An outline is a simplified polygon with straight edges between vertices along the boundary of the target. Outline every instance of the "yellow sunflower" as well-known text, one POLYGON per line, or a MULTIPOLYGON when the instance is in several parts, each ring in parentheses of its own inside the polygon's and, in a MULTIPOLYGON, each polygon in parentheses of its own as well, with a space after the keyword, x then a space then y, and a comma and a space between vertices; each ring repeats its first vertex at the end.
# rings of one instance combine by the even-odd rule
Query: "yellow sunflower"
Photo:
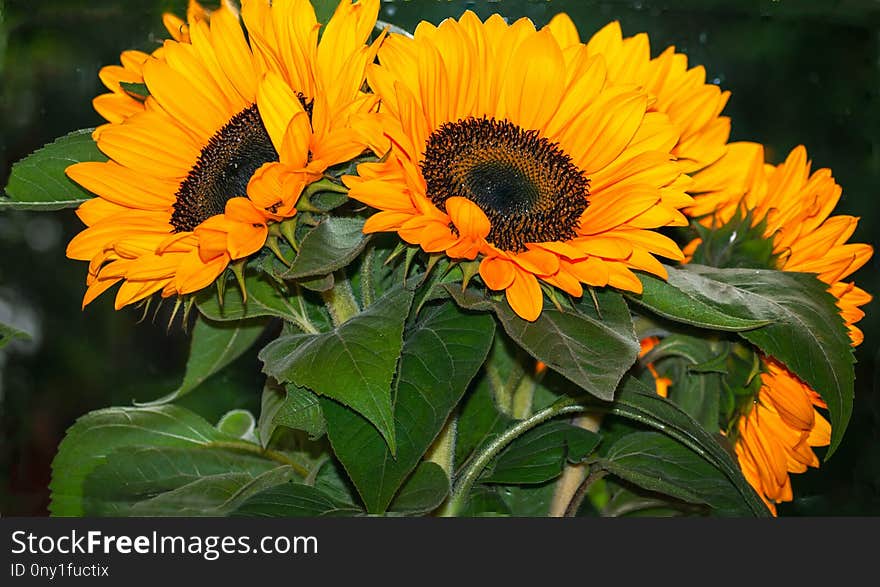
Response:
MULTIPOLYGON (((870 245, 847 242, 855 230, 859 218, 844 215, 830 216, 842 193, 829 168, 812 171, 804 146, 795 147, 781 165, 765 164, 763 146, 753 143, 733 143, 722 159, 694 176, 695 205, 687 210, 708 228, 718 227, 737 217, 748 219, 762 237, 771 243, 773 256, 770 268, 788 271, 814 273, 828 285, 849 331, 853 347, 863 342, 863 333, 854 325, 865 315, 860 307, 871 300, 871 296, 852 282, 843 281, 866 263, 874 252, 870 245)), ((808 466, 818 467, 819 462, 811 448, 830 443, 830 424, 813 406, 825 407, 818 394, 780 364, 765 356, 762 383, 752 410, 738 421, 735 450, 745 476, 775 512, 775 504, 792 500, 789 473, 802 473, 808 466)), ((702 241, 695 239, 684 250, 689 255, 697 250, 702 241)))
POLYGON ((97 137, 98 146, 111 161, 80 163, 66 169, 70 178, 99 196, 82 204, 77 213, 88 227, 73 239, 66 250, 70 258, 90 261, 84 305, 118 282, 117 309, 159 292, 166 297, 194 292, 212 283, 232 260, 247 257, 263 247, 270 222, 292 216, 303 186, 323 173, 327 167, 365 151, 367 132, 354 128, 368 120, 376 99, 363 95, 364 70, 374 50, 364 46, 378 14, 378 0, 341 3, 325 29, 319 46, 317 21, 309 0, 252 0, 243 4, 242 19, 230 5, 224 4, 206 19, 202 13, 191 14, 185 30, 190 40, 166 40, 160 54, 144 61, 142 76, 149 94, 142 110, 104 127, 97 137))
POLYGON ((537 31, 531 21, 522 18, 509 26, 498 14, 483 22, 469 10, 458 20, 448 19, 438 26, 422 22, 412 38, 391 34, 378 51, 379 63, 368 68, 368 83, 382 101, 382 127, 391 147, 383 162, 360 164, 357 176, 344 176, 350 197, 379 210, 368 219, 364 232, 396 231, 404 241, 456 259, 481 259, 478 272, 489 289, 504 290, 510 306, 521 318, 536 320, 544 303, 539 280, 577 296, 582 295, 582 284, 642 291, 635 269, 666 277, 654 254, 681 260, 681 252, 673 241, 651 229, 687 223, 679 209, 692 201, 684 191, 689 183, 670 153, 679 136, 665 114, 648 111, 649 95, 634 86, 608 86, 605 60, 580 44, 563 46, 549 30, 537 31))
MULTIPOLYGON (((668 47, 658 56, 652 59, 649 38, 644 32, 624 39, 619 22, 614 21, 602 28, 586 43, 589 55, 602 55, 606 63, 609 84, 634 84, 645 89, 651 97, 648 110, 666 113, 680 135, 672 151, 687 173, 698 170, 719 159, 724 153, 730 130, 730 118, 720 116, 731 94, 714 84, 706 84, 706 73, 703 66, 688 68, 687 55, 676 52, 673 46, 668 47)), ((563 13, 555 16, 546 27, 557 37, 562 46, 577 45, 580 41, 579 33, 569 17, 563 13)))

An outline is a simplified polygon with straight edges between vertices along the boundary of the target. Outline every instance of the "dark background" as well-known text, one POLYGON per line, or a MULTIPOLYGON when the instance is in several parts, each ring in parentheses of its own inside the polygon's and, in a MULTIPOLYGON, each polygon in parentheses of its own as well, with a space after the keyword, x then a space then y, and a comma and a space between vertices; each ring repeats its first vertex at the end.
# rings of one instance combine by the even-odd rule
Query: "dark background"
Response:
MULTIPOLYGON (((496 11, 510 17, 528 16, 540 27, 559 11, 569 12, 585 39, 612 19, 620 20, 625 36, 647 31, 655 55, 671 43, 689 55, 691 65, 704 64, 710 80, 733 92, 725 113, 733 119, 732 139, 764 142, 773 163, 781 161, 793 146, 804 143, 816 167, 830 167, 845 191, 836 212, 863 218, 852 240, 878 245, 880 182, 880 3, 874 0, 796 0, 542 1, 458 2, 399 1, 384 2, 380 18, 411 30, 419 18, 436 22, 470 8, 483 18, 496 11)), ((168 329, 169 305, 144 319, 135 309, 114 312, 112 291, 80 310, 87 264, 65 259, 65 245, 82 227, 72 209, 53 213, 0 212, 0 321, 30 332, 32 341, 15 341, 0 352, 0 515, 46 516, 51 460, 67 426, 89 410, 156 398, 178 386, 186 360, 187 338, 178 321, 168 329)), ((0 185, 5 185, 11 164, 59 135, 102 122, 91 108, 91 99, 103 90, 96 74, 102 65, 117 63, 120 52, 131 47, 151 51, 165 35, 160 14, 169 9, 183 16, 186 0, 0 0, 0 185)), ((880 312, 872 301, 861 324, 867 338, 859 348, 854 413, 840 449, 823 468, 792 476, 796 501, 779 507, 780 516, 880 516, 880 373, 875 369, 880 357, 880 312)), ((254 354, 247 354, 181 402, 211 420, 236 406, 257 410, 263 380, 254 354)), ((880 258, 875 257, 854 278, 873 295, 880 294, 880 258)))

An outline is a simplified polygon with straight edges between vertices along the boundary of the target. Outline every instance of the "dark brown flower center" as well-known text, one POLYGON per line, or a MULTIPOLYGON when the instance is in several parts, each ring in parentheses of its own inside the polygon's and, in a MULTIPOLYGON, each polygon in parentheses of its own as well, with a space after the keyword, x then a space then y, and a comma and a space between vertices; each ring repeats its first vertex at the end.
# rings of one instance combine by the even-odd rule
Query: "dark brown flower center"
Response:
POLYGON ((212 216, 223 213, 227 201, 235 197, 247 197, 247 185, 254 173, 265 163, 279 160, 279 156, 273 145, 255 104, 238 113, 210 139, 187 176, 178 189, 170 223, 176 232, 190 231, 212 216))
POLYGON ((441 125, 428 139, 421 167, 427 186, 427 195, 436 206, 445 212, 445 201, 451 197, 464 197, 475 203, 488 217, 491 227, 487 240, 502 250, 517 252, 526 250, 525 243, 570 240, 576 236, 580 218, 588 204, 589 180, 557 143, 552 143, 534 130, 525 130, 506 120, 470 117, 441 125))

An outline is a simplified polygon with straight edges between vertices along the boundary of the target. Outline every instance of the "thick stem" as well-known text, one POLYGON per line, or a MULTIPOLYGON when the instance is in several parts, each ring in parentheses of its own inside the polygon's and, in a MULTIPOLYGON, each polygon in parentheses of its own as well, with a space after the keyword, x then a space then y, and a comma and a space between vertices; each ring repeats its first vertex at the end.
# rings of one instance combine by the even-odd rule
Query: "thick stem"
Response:
MULTIPOLYGON (((557 482, 549 513, 550 517, 563 517, 579 487, 587 476, 586 467, 582 464, 566 465, 561 476, 557 482)), ((575 418, 572 424, 592 432, 598 431, 602 418, 602 414, 591 413, 575 418)))
POLYGON ((328 290, 321 293, 322 298, 331 316, 334 326, 339 326, 351 318, 359 313, 360 309, 356 300, 349 281, 342 270, 334 273, 335 282, 333 287, 328 290))
POLYGON ((448 420, 426 455, 426 459, 439 465, 446 473, 451 480, 454 469, 454 459, 457 436, 458 413, 454 413, 448 420))
POLYGON ((514 440, 526 432, 552 418, 560 415, 584 412, 588 407, 579 404, 571 399, 558 402, 526 419, 518 422, 499 436, 479 453, 474 458, 455 484, 451 495, 446 505, 440 513, 441 516, 449 517, 458 515, 463 508, 467 501, 471 488, 485 468, 496 456, 514 440))

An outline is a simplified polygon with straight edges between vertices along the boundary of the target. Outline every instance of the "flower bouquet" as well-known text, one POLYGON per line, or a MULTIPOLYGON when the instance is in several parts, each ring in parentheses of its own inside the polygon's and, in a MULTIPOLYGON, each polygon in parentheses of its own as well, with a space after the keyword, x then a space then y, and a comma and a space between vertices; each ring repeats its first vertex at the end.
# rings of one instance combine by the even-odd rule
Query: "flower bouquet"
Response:
POLYGON ((393 515, 481 516, 676 515, 766 516, 793 497, 790 476, 820 464, 816 446, 829 458, 841 443, 853 407, 854 347, 863 341, 857 324, 870 297, 849 278, 873 255, 870 245, 849 243, 858 219, 833 213, 842 191, 827 168, 813 170, 804 147, 796 147, 779 165, 770 164, 760 143, 729 141, 731 120, 721 114, 729 96, 674 47, 654 52, 645 33, 627 37, 614 21, 586 39, 564 12, 540 26, 526 18, 468 12, 439 23, 422 22, 412 31, 379 19, 380 1, 226 0, 210 7, 191 1, 185 18, 164 14, 168 37, 150 52, 127 51, 99 73, 107 91, 92 102, 107 124, 63 136, 14 165, 1 207, 47 211, 74 207, 83 227, 67 246, 67 257, 84 263, 84 307, 100 296, 115 295, 116 309, 135 307, 154 320, 162 307, 171 328, 184 328, 192 342, 184 379, 176 390, 157 390, 154 401, 84 413, 68 431, 53 461, 50 512, 57 516, 258 516, 393 515), (261 394, 259 412, 237 409, 212 422, 177 402, 243 354, 256 350, 263 369, 235 394, 261 394))

